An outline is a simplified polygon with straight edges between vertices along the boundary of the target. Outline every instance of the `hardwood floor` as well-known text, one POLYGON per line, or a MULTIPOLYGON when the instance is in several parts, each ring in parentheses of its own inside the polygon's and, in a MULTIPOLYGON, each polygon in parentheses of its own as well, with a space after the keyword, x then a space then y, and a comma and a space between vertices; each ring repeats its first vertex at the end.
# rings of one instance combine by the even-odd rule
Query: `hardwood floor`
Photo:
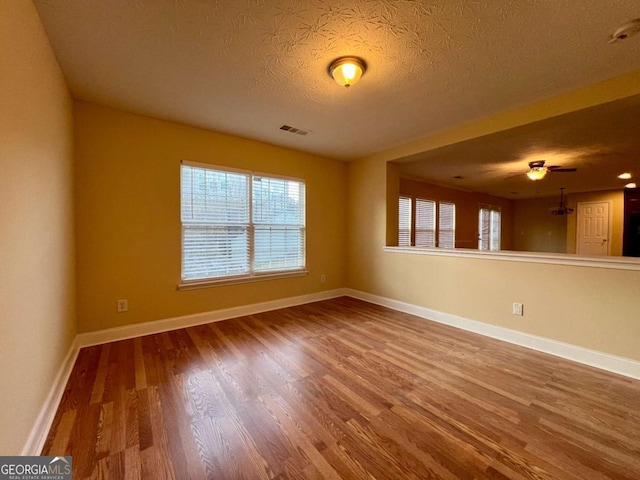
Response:
POLYGON ((640 382, 348 298, 341 298, 83 349, 77 361, 42 454, 47 455, 73 455, 74 478, 213 479, 438 479, 602 479, 640 479, 640 382))

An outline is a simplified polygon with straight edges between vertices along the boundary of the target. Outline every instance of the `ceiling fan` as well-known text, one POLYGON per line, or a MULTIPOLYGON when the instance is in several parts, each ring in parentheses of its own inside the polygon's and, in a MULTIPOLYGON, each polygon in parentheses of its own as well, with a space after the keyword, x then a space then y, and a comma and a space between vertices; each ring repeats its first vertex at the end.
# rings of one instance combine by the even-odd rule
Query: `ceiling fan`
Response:
POLYGON ((577 171, 577 168, 564 168, 561 166, 556 165, 552 166, 545 166, 545 162, 546 161, 542 160, 535 161, 529 162, 529 171, 526 173, 529 179, 534 180, 540 180, 545 177, 546 173, 569 172, 573 172, 577 171))

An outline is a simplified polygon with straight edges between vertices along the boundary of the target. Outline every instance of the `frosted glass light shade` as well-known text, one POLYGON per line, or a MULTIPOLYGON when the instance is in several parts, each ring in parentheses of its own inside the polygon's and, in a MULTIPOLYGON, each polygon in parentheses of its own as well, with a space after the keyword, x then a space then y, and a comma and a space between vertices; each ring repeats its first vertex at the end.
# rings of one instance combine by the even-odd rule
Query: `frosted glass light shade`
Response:
POLYGON ((329 67, 329 74, 338 84, 347 88, 356 83, 357 83, 366 70, 366 67, 363 61, 355 57, 343 57, 334 61, 329 67))
POLYGON ((544 167, 531 167, 531 168, 527 173, 528 178, 535 181, 540 180, 544 178, 548 170, 544 167))

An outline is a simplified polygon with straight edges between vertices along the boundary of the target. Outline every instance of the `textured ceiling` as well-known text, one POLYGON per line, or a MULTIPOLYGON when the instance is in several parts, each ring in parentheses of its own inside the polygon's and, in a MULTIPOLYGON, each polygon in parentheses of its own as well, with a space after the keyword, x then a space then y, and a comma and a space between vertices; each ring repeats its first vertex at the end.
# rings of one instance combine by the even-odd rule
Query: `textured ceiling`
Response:
POLYGON ((358 0, 50 0, 34 0, 49 38, 75 98, 338 158, 356 158, 390 148, 460 124, 640 68, 640 42, 630 40, 608 45, 608 35, 619 25, 640 15, 638 0, 358 0), (326 74, 329 62, 343 54, 363 57, 370 68, 360 82, 348 90, 340 87, 326 74), (277 129, 283 123, 311 131, 307 136, 293 135, 277 129))
POLYGON ((566 188, 565 193, 618 189, 630 182, 640 183, 640 95, 563 115, 404 158, 399 167, 402 175, 427 180, 433 183, 515 199, 558 195, 560 186, 566 188), (541 181, 531 181, 526 176, 529 161, 545 160, 545 166, 557 165, 567 168, 577 168, 576 172, 550 172, 541 181), (633 173, 632 180, 621 180, 616 176, 624 172, 633 173))

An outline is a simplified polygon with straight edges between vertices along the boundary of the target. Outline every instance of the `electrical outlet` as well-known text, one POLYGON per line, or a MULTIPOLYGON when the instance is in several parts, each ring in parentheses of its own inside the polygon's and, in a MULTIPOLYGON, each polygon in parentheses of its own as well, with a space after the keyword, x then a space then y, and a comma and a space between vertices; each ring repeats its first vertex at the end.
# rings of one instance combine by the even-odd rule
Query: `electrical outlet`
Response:
POLYGON ((512 311, 513 315, 522 316, 523 316, 523 304, 514 302, 513 305, 513 309, 512 311))
POLYGON ((128 300, 126 299, 120 299, 122 300, 117 300, 117 312, 120 313, 127 312, 128 310, 128 300))
POLYGON ((325 274, 321 274, 320 279, 321 283, 325 283, 326 281, 326 276, 325 274))

